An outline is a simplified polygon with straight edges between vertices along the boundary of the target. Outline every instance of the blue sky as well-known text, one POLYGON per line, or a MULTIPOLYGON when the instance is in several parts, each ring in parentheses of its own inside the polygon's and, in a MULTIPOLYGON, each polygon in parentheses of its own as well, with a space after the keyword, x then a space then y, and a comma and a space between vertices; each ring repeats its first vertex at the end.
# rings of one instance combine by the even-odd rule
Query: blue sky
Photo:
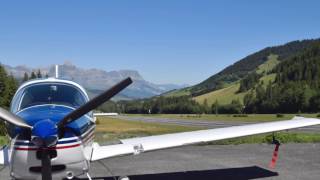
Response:
POLYGON ((67 60, 83 68, 100 68, 105 70, 134 69, 139 71, 145 79, 157 83, 183 83, 194 84, 203 80, 249 54, 268 46, 277 45, 294 40, 316 38, 320 38, 320 10, 320 1, 296 1, 290 0, 286 1, 272 0, 265 1, 243 0, 239 1, 189 0, 153 0, 123 0, 105 1, 101 0, 89 1, 74 0, 60 1, 0 1, 0 61, 5 64, 18 65, 24 64, 35 67, 58 63, 62 63, 67 60))

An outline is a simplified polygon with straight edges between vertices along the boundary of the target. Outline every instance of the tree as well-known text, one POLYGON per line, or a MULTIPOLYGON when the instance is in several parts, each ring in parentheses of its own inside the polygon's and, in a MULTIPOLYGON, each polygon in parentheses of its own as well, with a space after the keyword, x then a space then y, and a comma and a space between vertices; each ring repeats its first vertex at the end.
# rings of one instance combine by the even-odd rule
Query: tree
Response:
POLYGON ((212 103, 212 113, 213 111, 216 115, 216 117, 219 113, 219 104, 217 99, 213 105, 212 103))
POLYGON ((235 111, 232 113, 238 114, 242 113, 243 105, 241 103, 239 99, 235 99, 237 100, 232 100, 232 101, 230 105, 230 109, 231 107, 232 111, 235 111))
MULTIPOLYGON (((1 64, 0 66, 0 106, 8 109, 10 105, 11 100, 17 88, 17 83, 15 79, 14 79, 12 75, 8 76, 6 72, 4 67, 1 64)), ((6 131, 5 126, 5 125, 2 120, 0 123, 0 135, 4 135, 6 131)))
POLYGON ((33 73, 32 71, 30 79, 36 79, 37 77, 34 71, 33 73))
POLYGON ((42 75, 40 69, 38 69, 37 74, 37 78, 42 78, 42 75))
POLYGON ((255 111, 255 107, 254 109, 255 103, 255 98, 253 90, 251 91, 245 95, 243 100, 244 106, 244 112, 247 113, 254 113, 255 111))
POLYGON ((205 99, 203 105, 203 110, 204 108, 203 112, 207 114, 209 114, 211 112, 210 109, 209 104, 208 106, 208 101, 209 100, 205 99))
POLYGON ((11 75, 7 77, 7 90, 6 88, 7 94, 7 98, 5 104, 6 107, 9 107, 11 103, 12 98, 14 95, 18 87, 18 84, 16 80, 13 76, 14 75, 11 75))
POLYGON ((240 86, 238 91, 239 93, 244 92, 250 89, 254 88, 254 86, 258 83, 260 78, 261 78, 262 75, 258 74, 255 72, 252 73, 248 75, 240 81, 240 86))
POLYGON ((23 81, 21 82, 25 82, 29 80, 29 77, 27 72, 24 73, 23 81))
POLYGON ((5 70, 3 66, 1 64, 0 66, 0 105, 1 107, 5 106, 6 102, 7 94, 7 75, 5 70))
POLYGON ((320 94, 316 94, 318 95, 312 97, 310 100, 310 111, 313 112, 319 112, 320 110, 320 94))

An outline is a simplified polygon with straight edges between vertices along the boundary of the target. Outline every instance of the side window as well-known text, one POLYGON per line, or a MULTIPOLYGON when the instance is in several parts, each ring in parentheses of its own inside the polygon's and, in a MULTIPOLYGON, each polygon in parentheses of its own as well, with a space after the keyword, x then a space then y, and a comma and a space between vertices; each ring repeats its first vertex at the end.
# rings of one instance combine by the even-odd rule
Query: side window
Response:
POLYGON ((30 96, 33 96, 27 92, 24 92, 22 96, 22 100, 20 104, 20 109, 26 107, 30 104, 32 103, 32 99, 34 99, 30 96))
POLYGON ((75 104, 77 107, 81 107, 79 106, 83 104, 80 103, 83 103, 83 95, 82 94, 78 92, 79 93, 74 94, 74 98, 75 104))

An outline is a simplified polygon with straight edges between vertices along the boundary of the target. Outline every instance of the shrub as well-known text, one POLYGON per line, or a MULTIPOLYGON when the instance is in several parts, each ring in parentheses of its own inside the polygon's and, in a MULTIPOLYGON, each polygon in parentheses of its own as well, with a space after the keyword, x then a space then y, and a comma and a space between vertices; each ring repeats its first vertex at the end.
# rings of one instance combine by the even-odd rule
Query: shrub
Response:
POLYGON ((246 114, 237 114, 233 115, 233 117, 248 117, 248 115, 246 114))
POLYGON ((282 114, 277 114, 276 117, 279 118, 283 118, 285 116, 282 114))

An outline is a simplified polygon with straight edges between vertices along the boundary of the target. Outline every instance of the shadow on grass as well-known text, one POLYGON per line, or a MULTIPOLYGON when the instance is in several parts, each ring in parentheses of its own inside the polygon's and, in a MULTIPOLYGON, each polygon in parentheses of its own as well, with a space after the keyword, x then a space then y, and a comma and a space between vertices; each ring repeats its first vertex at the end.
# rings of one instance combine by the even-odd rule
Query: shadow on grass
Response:
MULTIPOLYGON (((169 173, 157 174, 137 175, 129 176, 130 180, 151 180, 149 179, 156 180, 194 180, 203 179, 226 180, 246 180, 262 178, 278 176, 278 173, 267 170, 260 167, 254 166, 250 167, 235 168, 221 169, 214 170, 196 171, 179 172, 169 173)), ((92 179, 114 180, 114 177, 95 177, 97 178, 92 179)))

